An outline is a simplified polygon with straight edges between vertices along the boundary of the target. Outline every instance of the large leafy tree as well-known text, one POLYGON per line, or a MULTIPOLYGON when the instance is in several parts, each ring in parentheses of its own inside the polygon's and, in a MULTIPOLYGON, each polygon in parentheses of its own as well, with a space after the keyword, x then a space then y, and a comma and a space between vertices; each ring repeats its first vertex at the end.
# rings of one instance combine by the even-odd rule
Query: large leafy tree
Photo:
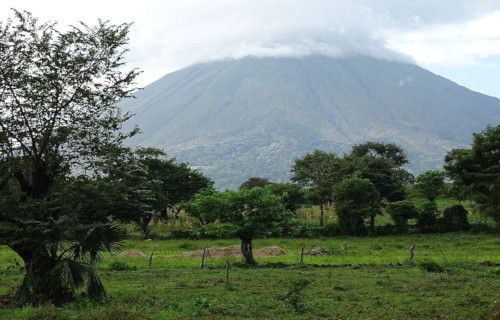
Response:
POLYGON ((363 144, 355 145, 350 153, 344 156, 344 171, 347 176, 355 176, 365 179, 369 179, 375 186, 382 197, 391 202, 404 200, 406 193, 404 185, 409 182, 411 175, 402 166, 408 162, 404 150, 398 145, 388 143, 368 142, 363 144))
POLYGON ((439 171, 433 170, 429 170, 417 176, 415 186, 419 193, 426 197, 429 201, 433 202, 437 196, 438 196, 442 193, 445 186, 444 177, 444 173, 439 171))
POLYGON ((198 194, 190 201, 183 206, 189 214, 205 221, 213 221, 218 220, 224 223, 230 223, 236 227, 236 233, 241 240, 241 251, 247 265, 252 265, 256 264, 253 254, 253 247, 252 242, 255 236, 263 234, 273 229, 274 225, 284 219, 286 214, 282 201, 282 197, 274 195, 269 185, 264 188, 256 187, 249 189, 244 188, 239 191, 226 191, 221 193, 208 190, 198 194))
POLYGON ((320 150, 316 150, 312 153, 309 153, 300 158, 295 159, 291 171, 293 175, 291 179, 292 181, 300 183, 307 191, 308 197, 320 206, 320 225, 323 225, 324 221, 324 206, 331 200, 332 188, 334 184, 340 182, 341 178, 341 160, 333 153, 328 153, 320 150))
POLYGON ((486 188, 483 183, 496 181, 500 175, 500 125, 495 127, 489 126, 479 133, 473 134, 473 141, 470 149, 455 149, 446 154, 444 167, 446 176, 453 180, 456 187, 465 189, 467 187, 485 192, 486 188))
POLYGON ((177 219, 181 206, 181 204, 191 199, 197 193, 213 185, 213 181, 195 169, 190 168, 186 162, 177 163, 175 158, 167 158, 165 153, 161 150, 153 148, 143 148, 136 151, 139 156, 140 163, 146 170, 148 181, 156 180, 157 184, 153 192, 154 199, 153 208, 163 219, 167 218, 167 210, 172 211, 177 219))
POLYGON ((396 167, 401 167, 408 163, 407 156, 403 149, 398 145, 390 143, 374 142, 370 141, 365 143, 356 145, 353 146, 350 154, 353 156, 360 157, 368 155, 377 156, 383 157, 388 160, 396 167))
POLYGON ((106 215, 107 209, 100 201, 104 197, 98 190, 107 190, 106 186, 86 177, 73 178, 82 173, 96 177, 101 170, 103 157, 110 150, 116 150, 130 134, 117 133, 123 123, 130 116, 121 114, 115 103, 134 92, 133 82, 138 73, 136 70, 124 71, 124 56, 130 24, 114 25, 101 21, 94 27, 83 24, 59 33, 55 23, 40 23, 30 13, 14 11, 15 16, 0 25, 0 244, 6 244, 24 260, 26 273, 15 298, 19 306, 37 300, 48 300, 57 304, 69 300, 74 290, 86 284, 89 296, 103 296, 104 290, 92 266, 99 261, 101 251, 116 249, 121 234, 119 228, 110 224, 106 215))

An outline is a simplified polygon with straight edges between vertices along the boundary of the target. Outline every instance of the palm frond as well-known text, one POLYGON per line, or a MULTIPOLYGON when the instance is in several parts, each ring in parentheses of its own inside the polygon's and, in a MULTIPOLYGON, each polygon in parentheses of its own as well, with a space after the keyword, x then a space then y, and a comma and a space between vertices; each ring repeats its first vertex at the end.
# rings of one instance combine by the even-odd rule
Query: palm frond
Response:
POLYGON ((66 258, 59 262, 54 268, 55 275, 73 289, 81 288, 85 284, 86 276, 89 272, 89 266, 86 264, 66 258))
POLYGON ((90 228, 82 239, 69 248, 71 256, 76 260, 85 260, 91 263, 102 261, 102 252, 107 251, 112 253, 120 251, 122 246, 121 242, 125 239, 125 235, 121 226, 117 225, 96 224, 90 228))

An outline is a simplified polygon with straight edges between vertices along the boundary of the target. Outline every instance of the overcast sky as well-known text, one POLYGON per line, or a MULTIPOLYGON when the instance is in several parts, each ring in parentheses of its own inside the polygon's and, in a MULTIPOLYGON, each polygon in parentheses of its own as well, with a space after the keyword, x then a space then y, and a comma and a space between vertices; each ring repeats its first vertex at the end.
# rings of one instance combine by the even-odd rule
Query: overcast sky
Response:
POLYGON ((2 0, 0 4, 0 17, 2 21, 12 16, 11 8, 29 11, 42 21, 58 21, 61 28, 82 21, 90 25, 96 24, 97 19, 109 20, 114 24, 134 22, 130 36, 129 52, 127 59, 130 67, 136 67, 143 71, 138 81, 142 87, 170 72, 195 63, 225 58, 237 58, 250 55, 261 56, 303 56, 309 54, 326 54, 332 56, 342 56, 356 54, 366 54, 381 58, 410 61, 476 91, 500 98, 500 0, 231 0, 99 0, 74 1, 64 0, 2 0))

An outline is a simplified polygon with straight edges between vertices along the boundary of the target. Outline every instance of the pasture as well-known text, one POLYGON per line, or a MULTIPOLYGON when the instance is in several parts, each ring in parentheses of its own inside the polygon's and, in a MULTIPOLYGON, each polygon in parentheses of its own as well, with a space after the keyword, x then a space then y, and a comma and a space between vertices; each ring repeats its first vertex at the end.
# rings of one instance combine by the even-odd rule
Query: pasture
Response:
POLYGON ((184 252, 199 250, 206 245, 210 247, 224 247, 240 244, 238 239, 216 240, 158 240, 147 242, 131 236, 125 243, 123 251, 136 250, 145 253, 142 257, 105 255, 98 269, 108 293, 107 301, 90 302, 80 295, 74 303, 59 307, 47 305, 17 309, 7 304, 21 278, 15 255, 8 247, 0 247, 0 319, 289 319, 500 319, 500 238, 496 235, 456 232, 440 234, 413 234, 378 237, 338 237, 314 239, 261 239, 254 241, 254 249, 272 246, 281 247, 289 254, 256 259, 260 266, 247 268, 238 257, 206 257, 204 269, 199 268, 201 259, 178 256, 184 252), (300 253, 303 246, 307 253, 314 245, 329 251, 323 255, 305 256, 300 264, 300 253), (415 242, 414 259, 410 262, 409 247, 415 242), (230 266, 228 283, 226 279, 226 258, 230 266), (148 259, 155 248, 150 268, 148 259))

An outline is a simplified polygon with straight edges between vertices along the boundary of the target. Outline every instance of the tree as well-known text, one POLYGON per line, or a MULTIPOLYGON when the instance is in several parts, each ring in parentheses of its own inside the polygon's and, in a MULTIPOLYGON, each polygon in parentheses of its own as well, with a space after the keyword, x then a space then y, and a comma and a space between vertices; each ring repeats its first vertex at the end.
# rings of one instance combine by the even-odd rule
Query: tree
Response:
MULTIPOLYGON (((151 174, 150 170, 144 162, 145 152, 141 149, 134 151, 127 147, 124 147, 108 152, 103 163, 103 170, 102 174, 96 178, 99 182, 103 182, 108 185, 108 189, 106 193, 110 203, 108 210, 108 216, 123 223, 133 222, 143 231, 146 239, 151 239, 151 234, 149 225, 153 217, 154 211, 159 207, 158 203, 162 201, 158 194, 161 187, 161 181, 151 174)), ((149 153, 149 157, 154 157, 158 154, 156 149, 149 153)))
POLYGON ((23 259, 26 272, 16 295, 17 305, 43 300, 58 304, 70 300, 75 289, 87 284, 87 291, 91 297, 103 296, 104 290, 94 268, 102 251, 116 249, 121 238, 120 228, 111 224, 101 203, 102 195, 94 192, 106 187, 92 179, 72 178, 82 173, 95 176, 99 174, 103 156, 120 146, 123 140, 135 133, 119 133, 120 125, 131 116, 121 114, 116 102, 131 95, 134 90, 133 83, 139 71, 123 71, 125 49, 130 23, 116 26, 100 21, 96 27, 90 27, 82 23, 79 27, 71 27, 65 32, 57 32, 55 23, 40 24, 30 13, 14 11, 15 18, 0 24, 0 140, 0 244, 6 244, 23 259), (74 194, 77 190, 83 193, 81 199, 74 194), (71 204, 68 199, 78 200, 71 204))
POLYGON ((214 222, 222 216, 224 208, 222 204, 223 204, 223 200, 221 198, 222 194, 216 191, 212 187, 202 190, 196 194, 188 201, 181 204, 181 208, 190 216, 196 218, 200 223, 202 236, 205 231, 204 227, 208 224, 214 222))
POLYGON ((471 187, 472 191, 480 189, 482 192, 486 192, 487 187, 483 186, 485 182, 492 182, 500 177, 500 125, 495 127, 489 126, 479 133, 473 133, 473 141, 470 149, 454 149, 445 156, 445 163, 444 167, 446 176, 453 180, 456 187, 461 188, 471 187))
POLYGON ((419 193, 426 197, 429 201, 433 202, 437 196, 441 194, 445 185, 444 179, 444 175, 442 172, 434 170, 429 170, 417 176, 415 186, 419 193))
POLYGON ((367 155, 378 156, 382 157, 390 161, 394 166, 399 168, 408 163, 407 156, 402 147, 395 144, 388 143, 372 142, 370 141, 365 143, 356 145, 353 146, 350 155, 357 157, 362 157, 367 155))
POLYGON ((402 166, 407 163, 406 156, 402 148, 397 145, 371 142, 365 143, 354 146, 350 154, 344 156, 343 159, 345 171, 345 177, 350 176, 355 176, 365 179, 369 179, 380 193, 381 197, 391 202, 403 200, 407 194, 404 185, 409 182, 411 175, 402 166))
POLYGON ((263 188, 267 185, 273 183, 266 178, 254 177, 252 177, 240 185, 239 190, 244 189, 242 188, 251 189, 254 187, 259 187, 263 188))
POLYGON ((272 183, 269 188, 274 195, 282 197, 283 204, 286 210, 290 212, 296 213, 298 209, 307 203, 304 190, 300 185, 291 183, 272 183))
POLYGON ((250 189, 243 188, 239 191, 213 192, 209 191, 201 194, 197 194, 191 201, 187 202, 184 206, 188 214, 194 216, 212 220, 218 219, 220 222, 233 224, 237 229, 236 233, 241 240, 241 251, 247 265, 252 265, 256 264, 253 255, 253 250, 252 241, 256 235, 263 234, 273 228, 274 224, 279 222, 285 218, 285 211, 282 202, 282 198, 273 194, 269 186, 263 188, 257 187, 250 189))
POLYGON ((146 176, 149 181, 156 180, 156 188, 152 190, 154 194, 154 201, 153 208, 165 221, 167 217, 167 210, 173 211, 177 219, 180 211, 180 205, 190 199, 197 193, 204 189, 209 188, 213 183, 211 179, 205 176, 200 172, 191 168, 185 163, 177 163, 175 158, 166 158, 166 154, 161 150, 153 148, 141 148, 135 151, 139 156, 140 164, 146 169, 146 176))
POLYGON ((333 185, 341 181, 341 163, 339 158, 333 153, 327 153, 316 149, 312 154, 309 153, 300 158, 295 159, 291 171, 293 174, 291 180, 302 184, 306 189, 309 197, 320 206, 320 225, 324 225, 324 207, 327 202, 331 200, 331 193, 333 185))
POLYGON ((156 148, 138 148, 133 151, 129 148, 122 148, 118 153, 108 153, 104 176, 100 179, 109 183, 112 187, 109 193, 109 197, 115 196, 117 199, 116 204, 110 214, 114 219, 125 223, 134 222, 141 228, 146 239, 151 239, 151 233, 149 225, 154 215, 166 215, 167 209, 176 207, 176 212, 180 211, 180 204, 188 200, 196 193, 212 184, 210 180, 197 171, 191 169, 184 163, 176 164, 174 158, 167 159, 164 151, 156 148))
POLYGON ((335 206, 335 210, 337 214, 340 226, 355 232, 363 226, 363 219, 370 217, 373 225, 373 218, 378 214, 380 214, 380 195, 372 182, 367 179, 353 178, 343 179, 340 184, 336 185, 333 190, 333 198, 335 206))

